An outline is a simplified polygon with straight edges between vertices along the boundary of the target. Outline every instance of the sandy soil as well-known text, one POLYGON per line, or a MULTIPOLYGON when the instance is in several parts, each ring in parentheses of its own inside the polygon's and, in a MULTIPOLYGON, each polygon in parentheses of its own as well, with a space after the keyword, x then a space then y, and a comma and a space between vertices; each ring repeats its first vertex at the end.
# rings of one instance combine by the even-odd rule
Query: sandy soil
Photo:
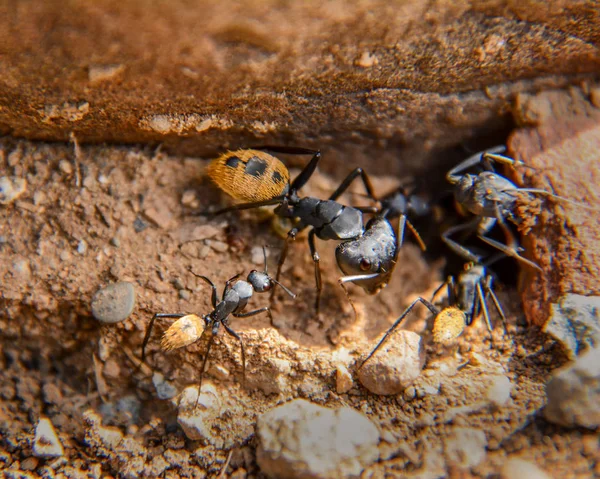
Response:
MULTIPOLYGON (((175 405, 157 398, 151 375, 158 372, 180 389, 197 381, 202 350, 198 344, 168 353, 159 351, 159 327, 150 343, 147 364, 138 369, 141 342, 150 317, 156 312, 209 312, 210 302, 208 289, 186 270, 190 267, 213 278, 219 287, 232 275, 260 266, 261 256, 251 248, 269 243, 272 268, 281 242, 266 223, 234 214, 211 221, 190 214, 195 210, 225 200, 201 177, 205 162, 132 147, 86 147, 77 152, 61 144, 39 144, 4 140, 0 145, 0 169, 28 181, 25 193, 16 202, 0 208, 0 276, 2 280, 0 358, 0 465, 10 477, 154 477, 216 477, 230 449, 234 451, 226 474, 231 477, 263 477, 256 466, 253 428, 257 415, 298 396, 331 407, 347 404, 364 413, 381 429, 380 460, 364 472, 365 477, 486 477, 497 474, 507 457, 517 456, 536 463, 556 478, 587 477, 599 469, 598 434, 555 427, 545 422, 538 413, 545 403, 544 384, 551 371, 565 362, 559 350, 534 327, 525 327, 517 293, 510 286, 498 292, 509 317, 509 338, 497 327, 493 347, 482 323, 469 328, 454 348, 433 347, 423 311, 407 328, 426 334, 428 360, 422 375, 404 395, 385 397, 369 394, 357 381, 347 394, 336 394, 335 371, 341 357, 355 378, 356 361, 373 346, 374 341, 416 295, 430 295, 442 277, 443 259, 426 260, 414 243, 405 245, 391 285, 375 298, 351 289, 360 313, 356 320, 337 281, 331 245, 320 243, 325 283, 321 321, 313 319, 314 284, 308 246, 300 239, 292 247, 284 282, 300 296, 295 302, 280 294, 274 313, 277 328, 271 328, 265 315, 235 321, 234 327, 243 336, 248 354, 247 385, 242 389, 239 346, 227 336, 221 336, 214 347, 206 379, 216 384, 226 411, 213 426, 212 441, 188 441, 177 424, 175 405), (134 283, 138 301, 132 316, 120 324, 102 326, 90 316, 90 300, 96 289, 118 280, 134 283), (482 463, 464 470, 447 462, 444 453, 449 435, 455 425, 485 430, 488 451, 482 463), (64 447, 66 459, 44 460, 33 457, 31 443, 38 417, 49 416, 64 447), (511 399, 498 407, 484 399, 494 377, 506 376, 512 385, 511 399), (94 410, 104 425, 118 427, 124 439, 112 447, 99 440, 94 410)), ((335 186, 331 178, 317 174, 308 191, 321 196, 335 186)), ((266 294, 251 299, 259 307, 267 304, 266 294)), ((391 186, 389 180, 375 179, 378 188, 391 186)))

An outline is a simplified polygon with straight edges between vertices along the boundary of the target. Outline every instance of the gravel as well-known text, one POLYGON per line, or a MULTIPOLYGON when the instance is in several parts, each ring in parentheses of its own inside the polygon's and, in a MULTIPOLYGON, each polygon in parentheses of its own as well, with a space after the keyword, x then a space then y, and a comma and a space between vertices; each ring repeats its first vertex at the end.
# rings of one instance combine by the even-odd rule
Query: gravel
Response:
POLYGON ((133 284, 128 282, 119 282, 108 286, 97 291, 93 296, 91 305, 92 313, 95 319, 105 324, 112 324, 120 322, 128 318, 134 309, 136 296, 133 284))
POLYGON ((600 426, 600 348, 596 348, 589 351, 570 364, 553 373, 546 387, 547 403, 544 414, 548 421, 567 427, 577 427, 596 428, 600 426))
POLYGON ((501 479, 527 478, 528 479, 551 479, 549 475, 542 470, 537 465, 522 459, 514 457, 507 460, 502 469, 501 474, 501 479))
POLYGON ((418 334, 410 331, 399 330, 392 334, 384 344, 358 371, 358 377, 360 381, 370 392, 380 395, 391 395, 400 393, 420 376, 426 360, 422 339, 418 334))
POLYGON ((26 191, 27 184, 25 180, 21 178, 15 177, 10 177, 4 176, 0 178, 0 204, 6 205, 12 203, 26 191))
POLYGON ((557 303, 552 303, 550 316, 544 327, 544 331, 560 342, 570 359, 574 359, 578 355, 591 347, 600 346, 600 296, 586 296, 574 294, 567 294, 559 299, 557 303))
POLYGON ((258 418, 256 429, 259 442, 257 461, 262 471, 269 476, 293 479, 322 479, 358 477, 364 469, 379 458, 378 444, 380 439, 380 433, 373 423, 365 416, 349 407, 343 407, 335 410, 319 406, 302 399, 297 399, 273 409, 258 418))
POLYGON ((61 443, 52 424, 48 418, 41 418, 36 427, 33 443, 33 455, 40 458, 48 458, 59 457, 63 455, 64 451, 61 443))
POLYGON ((202 440, 209 443, 219 442, 219 438, 213 434, 212 425, 214 421, 221 413, 221 401, 217 390, 213 384, 206 382, 202 385, 202 391, 198 399, 198 386, 193 386, 187 387, 182 393, 178 403, 178 413, 177 420, 187 437, 192 440, 202 440))
POLYGON ((485 459, 487 442, 485 434, 482 430, 470 428, 458 427, 454 427, 444 441, 444 451, 447 463, 449 465, 463 469, 469 469, 478 465, 485 459))

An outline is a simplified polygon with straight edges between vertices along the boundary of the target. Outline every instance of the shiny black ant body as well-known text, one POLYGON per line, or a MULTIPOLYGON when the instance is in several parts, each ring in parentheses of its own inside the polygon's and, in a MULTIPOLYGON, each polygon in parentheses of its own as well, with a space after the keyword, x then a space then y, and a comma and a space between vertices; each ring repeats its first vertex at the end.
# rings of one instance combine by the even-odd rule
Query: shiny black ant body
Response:
POLYGON ((273 325, 273 319, 269 306, 246 312, 243 311, 254 292, 259 293, 267 292, 273 289, 274 285, 279 286, 294 299, 296 295, 277 281, 269 276, 267 268, 267 258, 266 251, 263 247, 264 261, 264 271, 252 270, 248 275, 246 280, 238 280, 232 285, 234 281, 240 277, 240 273, 226 281, 220 302, 217 289, 213 282, 205 276, 197 274, 190 269, 191 273, 205 282, 212 288, 211 300, 214 310, 206 315, 167 313, 155 313, 151 319, 142 344, 141 361, 145 361, 146 347, 149 341, 154 323, 156 319, 177 319, 165 332, 161 342, 161 350, 168 351, 187 346, 203 338, 206 332, 210 331, 211 336, 207 345, 200 372, 199 391, 201 391, 202 381, 210 351, 216 334, 222 325, 228 334, 239 341, 241 350, 243 378, 245 378, 246 361, 244 344, 240 336, 229 326, 229 316, 240 318, 249 317, 265 312, 269 315, 270 320, 273 325))
MULTIPOLYGON (((340 284, 352 282, 360 286, 369 294, 375 294, 388 283, 397 261, 398 253, 403 241, 404 230, 406 225, 416 234, 407 220, 405 210, 409 209, 409 202, 400 205, 397 192, 384 198, 387 202, 385 208, 344 206, 337 201, 356 178, 361 177, 369 199, 377 201, 369 178, 363 168, 357 168, 349 174, 326 201, 313 197, 300 197, 298 192, 308 181, 316 169, 321 156, 320 151, 294 147, 265 146, 242 152, 268 150, 274 152, 313 156, 309 162, 289 186, 277 186, 282 193, 274 197, 248 203, 234 205, 206 215, 219 215, 231 211, 248 209, 271 205, 277 205, 274 213, 281 217, 294 219, 294 225, 288 233, 279 259, 276 279, 278 280, 288 253, 289 244, 303 230, 309 227, 308 242, 315 269, 315 278, 317 293, 315 303, 316 314, 319 314, 322 285, 320 266, 320 257, 316 249, 315 239, 341 241, 336 250, 337 263, 345 276, 339 279, 340 284), (397 234, 389 220, 393 215, 400 216, 397 234), (377 214, 364 226, 363 221, 363 212, 377 214)), ((237 173, 240 169, 249 170, 251 174, 256 175, 258 162, 264 162, 263 171, 271 171, 276 158, 262 154, 245 160, 232 161, 231 156, 226 157, 237 173)), ((264 182, 270 183, 272 178, 263 178, 264 182)), ((268 190, 262 184, 260 192, 268 190)), ((230 174, 231 182, 238 181, 230 174)), ((228 183, 228 190, 233 188, 228 183)))

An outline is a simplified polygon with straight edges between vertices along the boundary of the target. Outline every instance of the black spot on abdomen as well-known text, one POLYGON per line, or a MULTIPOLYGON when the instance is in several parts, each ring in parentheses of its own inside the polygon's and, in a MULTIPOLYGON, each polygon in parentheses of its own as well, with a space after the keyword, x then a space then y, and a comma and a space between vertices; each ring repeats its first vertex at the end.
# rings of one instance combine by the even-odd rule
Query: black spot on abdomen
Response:
POLYGON ((283 181, 283 177, 282 176, 279 172, 275 171, 274 171, 272 175, 272 181, 275 183, 279 183, 283 181))
POLYGON ((258 177, 262 176, 267 168, 267 162, 255 156, 250 158, 246 164, 245 171, 246 174, 258 177))
POLYGON ((226 166, 236 169, 239 164, 241 161, 239 157, 235 156, 232 156, 228 157, 225 163, 226 166))

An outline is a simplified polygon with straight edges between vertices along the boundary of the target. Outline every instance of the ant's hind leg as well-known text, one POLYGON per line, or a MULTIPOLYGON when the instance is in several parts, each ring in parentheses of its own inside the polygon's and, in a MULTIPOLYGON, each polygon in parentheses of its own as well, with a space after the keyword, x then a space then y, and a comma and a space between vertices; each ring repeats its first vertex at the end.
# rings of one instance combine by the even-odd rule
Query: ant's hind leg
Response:
POLYGON ((329 200, 337 200, 348 188, 355 179, 360 176, 364 185, 368 197, 374 201, 378 201, 378 200, 374 193, 374 189, 370 180, 367 174, 363 169, 359 167, 352 171, 342 182, 334 192, 329 198, 329 200))
POLYGON ((375 347, 369 354, 359 367, 360 370, 368 360, 374 355, 387 339, 395 330, 418 303, 420 302, 428 308, 435 315, 439 314, 439 309, 435 307, 432 303, 421 297, 419 297, 409 305, 399 318, 395 321, 375 347))

